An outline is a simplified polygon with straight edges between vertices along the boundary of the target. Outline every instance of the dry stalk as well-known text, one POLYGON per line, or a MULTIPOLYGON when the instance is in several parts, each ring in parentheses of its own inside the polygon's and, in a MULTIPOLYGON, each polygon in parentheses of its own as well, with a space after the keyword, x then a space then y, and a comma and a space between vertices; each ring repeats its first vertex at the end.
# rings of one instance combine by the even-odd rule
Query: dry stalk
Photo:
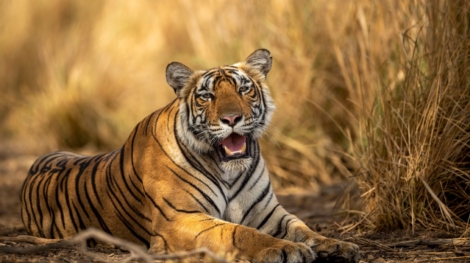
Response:
POLYGON ((206 255, 216 262, 226 263, 226 260, 216 255, 211 251, 206 248, 201 248, 186 252, 182 252, 166 255, 152 255, 148 253, 142 247, 130 242, 110 235, 100 230, 92 228, 90 228, 69 239, 65 240, 53 239, 48 239, 23 235, 15 237, 0 237, 0 241, 21 242, 36 244, 38 246, 26 247, 0 247, 0 253, 17 254, 27 254, 48 251, 53 249, 74 248, 78 248, 84 254, 92 258, 95 257, 94 253, 90 253, 86 248, 86 243, 88 239, 93 239, 119 247, 130 252, 131 256, 125 259, 124 258, 124 263, 134 259, 141 259, 145 262, 152 263, 156 260, 179 260, 190 257, 197 256, 206 255))

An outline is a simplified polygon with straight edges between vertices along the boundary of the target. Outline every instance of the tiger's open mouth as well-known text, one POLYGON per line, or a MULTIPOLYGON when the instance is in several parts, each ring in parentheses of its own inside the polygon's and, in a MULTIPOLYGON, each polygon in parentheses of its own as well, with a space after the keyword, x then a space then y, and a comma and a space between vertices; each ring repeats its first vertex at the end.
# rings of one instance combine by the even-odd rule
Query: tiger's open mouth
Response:
POLYGON ((246 136, 240 135, 236 133, 229 134, 229 136, 222 140, 216 148, 219 155, 222 161, 228 161, 236 159, 244 158, 249 157, 249 150, 248 143, 249 145, 249 140, 246 136))

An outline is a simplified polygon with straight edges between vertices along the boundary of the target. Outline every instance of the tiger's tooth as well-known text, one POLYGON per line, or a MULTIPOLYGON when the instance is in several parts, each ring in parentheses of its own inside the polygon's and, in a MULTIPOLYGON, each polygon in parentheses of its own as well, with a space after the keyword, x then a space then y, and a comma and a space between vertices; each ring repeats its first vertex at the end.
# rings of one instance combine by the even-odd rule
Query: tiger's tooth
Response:
POLYGON ((222 147, 224 148, 225 152, 228 156, 232 155, 232 152, 230 151, 231 150, 226 147, 226 146, 222 147))
POLYGON ((240 151, 242 153, 244 153, 246 150, 246 142, 245 142, 240 151))

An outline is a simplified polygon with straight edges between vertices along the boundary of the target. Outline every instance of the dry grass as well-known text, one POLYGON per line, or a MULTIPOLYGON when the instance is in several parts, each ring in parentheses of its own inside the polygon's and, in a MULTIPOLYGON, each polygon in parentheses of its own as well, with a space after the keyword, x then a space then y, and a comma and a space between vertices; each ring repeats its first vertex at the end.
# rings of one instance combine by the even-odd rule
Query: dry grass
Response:
POLYGON ((469 4, 464 1, 325 0, 309 1, 253 1, 245 2, 210 0, 203 3, 188 0, 170 1, 45 1, 17 0, 0 2, 0 133, 3 150, 36 154, 58 149, 106 151, 119 147, 140 119, 171 101, 175 95, 164 79, 165 66, 172 61, 180 61, 193 68, 201 69, 237 62, 256 49, 262 47, 269 49, 274 56, 274 66, 267 79, 278 108, 269 133, 263 140, 263 149, 276 188, 295 186, 314 189, 354 175, 364 192, 363 198, 369 226, 378 227, 456 226, 461 226, 469 211, 468 183, 469 79, 468 65, 469 47, 469 4))
POLYGON ((409 5, 419 12, 422 18, 412 29, 416 32, 406 31, 403 35, 403 62, 404 78, 402 82, 392 86, 384 86, 365 128, 364 140, 368 142, 364 148, 357 150, 363 152, 362 173, 357 177, 364 192, 363 196, 370 227, 382 228, 435 229, 457 230, 464 235, 470 234, 467 229, 470 212, 470 38, 470 4, 465 1, 430 1, 409 5))

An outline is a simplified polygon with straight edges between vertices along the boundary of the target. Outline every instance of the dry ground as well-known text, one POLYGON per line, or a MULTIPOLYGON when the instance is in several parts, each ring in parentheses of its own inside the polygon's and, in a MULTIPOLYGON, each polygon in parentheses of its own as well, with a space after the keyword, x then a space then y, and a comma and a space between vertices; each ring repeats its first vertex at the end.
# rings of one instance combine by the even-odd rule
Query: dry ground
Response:
MULTIPOLYGON (((279 195, 279 200, 287 209, 307 222, 309 226, 327 236, 355 242, 361 246, 362 262, 470 262, 470 242, 464 239, 454 239, 458 236, 450 234, 446 231, 438 232, 424 232, 412 234, 401 231, 382 233, 362 233, 355 229, 341 235, 341 231, 344 231, 352 220, 347 220, 343 214, 333 212, 337 200, 344 186, 325 187, 320 193, 283 194, 279 195)), ((26 234, 20 216, 19 192, 28 169, 34 160, 36 156, 9 156, 0 154, 0 238, 26 234)), ((128 252, 108 246, 103 245, 89 250, 94 256, 93 258, 82 253, 78 250, 69 248, 44 251, 39 253, 23 255, 17 254, 4 254, 0 252, 0 262, 111 262, 120 261, 129 256, 128 252)), ((0 247, 23 247, 34 246, 23 242, 0 241, 0 247)))

